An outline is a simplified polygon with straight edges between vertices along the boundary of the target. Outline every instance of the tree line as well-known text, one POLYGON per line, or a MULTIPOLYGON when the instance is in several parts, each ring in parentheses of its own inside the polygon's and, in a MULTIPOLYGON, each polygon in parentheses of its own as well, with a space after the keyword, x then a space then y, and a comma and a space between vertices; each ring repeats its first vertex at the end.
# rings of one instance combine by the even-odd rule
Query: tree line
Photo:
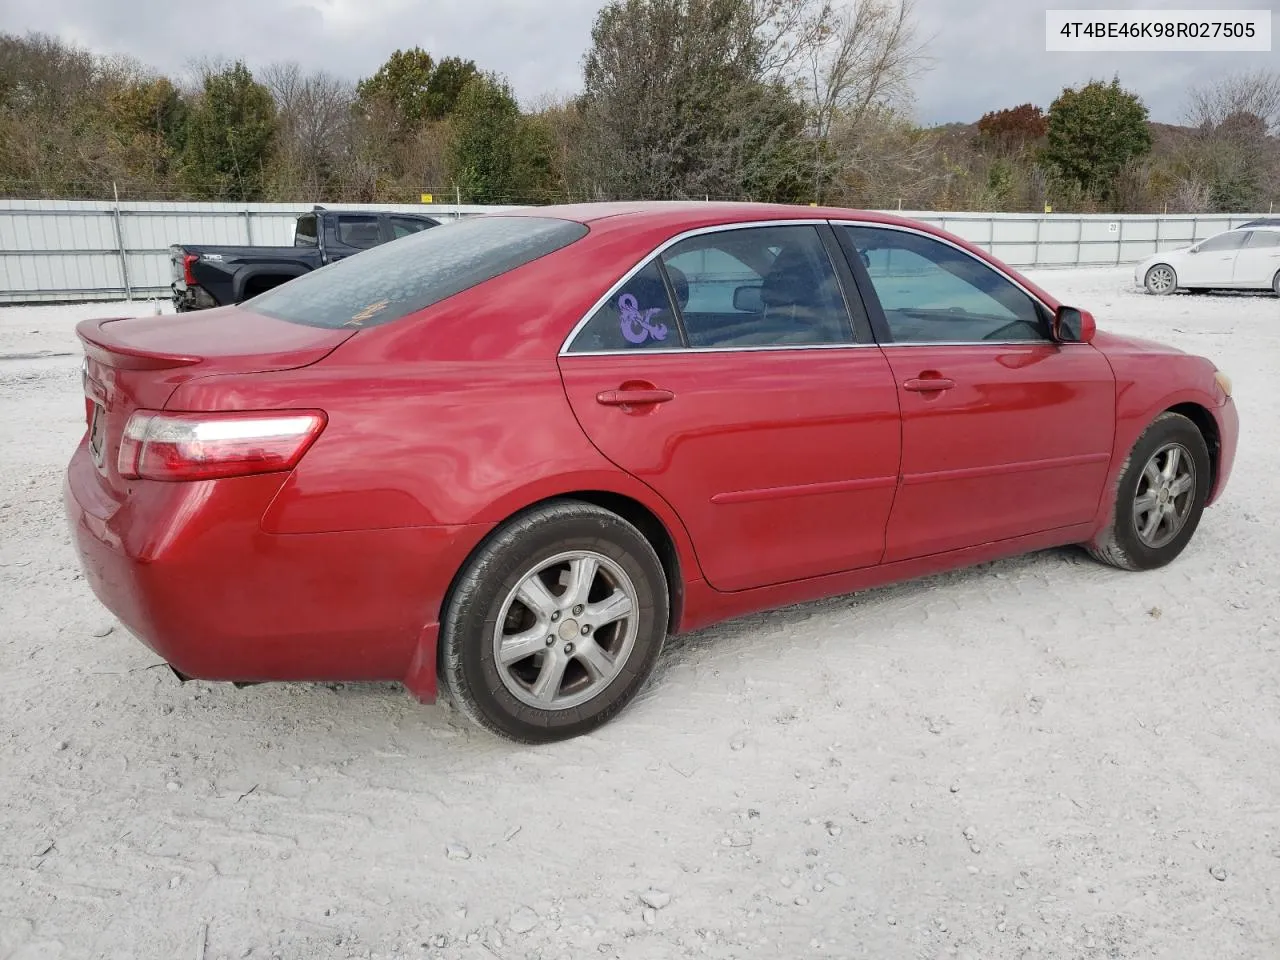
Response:
POLYGON ((1065 89, 1046 109, 1029 102, 991 110, 976 122, 923 127, 912 121, 913 81, 931 65, 909 0, 612 0, 597 15, 582 66, 582 92, 522 107, 504 76, 468 60, 412 48, 394 51, 374 74, 356 82, 282 62, 253 72, 242 62, 197 62, 183 79, 163 76, 134 60, 102 57, 51 36, 0 34, 0 196, 26 197, 168 199, 325 202, 414 202, 424 193, 469 203, 534 203, 605 199, 741 199, 914 209, 1190 212, 1265 210, 1280 194, 1280 74, 1263 71, 1240 74, 1188 93, 1183 126, 1153 124, 1141 99, 1112 78, 1065 89))

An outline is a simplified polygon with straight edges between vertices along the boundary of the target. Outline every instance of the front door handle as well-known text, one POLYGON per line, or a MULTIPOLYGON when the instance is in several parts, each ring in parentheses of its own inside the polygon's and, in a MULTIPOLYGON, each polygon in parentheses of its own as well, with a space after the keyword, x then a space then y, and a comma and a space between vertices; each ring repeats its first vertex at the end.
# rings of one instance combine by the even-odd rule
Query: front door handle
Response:
POLYGON ((955 382, 949 378, 937 377, 921 377, 909 379, 903 383, 903 388, 908 391, 926 393, 944 391, 955 387, 955 382))
POLYGON ((657 388, 651 389, 623 389, 604 391, 597 394, 596 399, 599 404, 607 406, 628 406, 658 404, 670 401, 675 397, 673 391, 657 388))

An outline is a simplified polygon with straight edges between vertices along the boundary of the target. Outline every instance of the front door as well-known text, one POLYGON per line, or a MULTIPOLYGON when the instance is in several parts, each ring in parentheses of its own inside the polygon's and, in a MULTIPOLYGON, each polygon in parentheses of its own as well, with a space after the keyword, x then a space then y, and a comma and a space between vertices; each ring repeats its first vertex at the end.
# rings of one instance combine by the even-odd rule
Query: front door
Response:
POLYGON ((898 388, 903 420, 901 481, 886 536, 886 563, 1088 522, 1096 513, 1109 465, 1114 435, 1115 385, 1108 361, 1089 344, 1058 344, 1050 340, 1047 316, 1020 287, 965 251, 921 233, 876 226, 840 227, 859 280, 873 291, 869 307, 898 388))
POLYGON ((1177 271, 1180 286, 1193 287, 1234 286, 1235 260, 1247 234, 1242 231, 1233 231, 1214 236, 1204 241, 1194 248, 1195 252, 1182 258, 1177 271))
POLYGON ((880 561, 899 465, 899 413, 893 376, 882 352, 872 344, 864 316, 859 316, 864 335, 859 343, 829 253, 835 247, 826 226, 790 225, 740 228, 693 235, 672 246, 615 291, 577 334, 559 362, 567 393, 578 420, 596 447, 618 466, 645 482, 674 507, 688 529, 706 581, 717 590, 732 591, 874 565, 880 561))

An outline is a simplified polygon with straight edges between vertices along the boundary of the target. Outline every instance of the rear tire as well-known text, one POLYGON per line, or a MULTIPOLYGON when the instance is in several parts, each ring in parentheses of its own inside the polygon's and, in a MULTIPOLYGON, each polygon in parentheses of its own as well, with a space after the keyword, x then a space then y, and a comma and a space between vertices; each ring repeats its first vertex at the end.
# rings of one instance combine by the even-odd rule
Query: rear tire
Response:
POLYGON ((1158 263, 1149 268, 1144 277, 1144 286, 1150 294, 1161 296, 1172 294, 1177 288, 1177 277, 1176 272, 1169 264, 1158 263))
POLYGON ((669 607, 668 584, 658 555, 639 530, 618 515, 584 502, 563 500, 530 510, 498 530, 468 563, 454 589, 442 624, 440 667, 445 686, 462 712, 473 722, 505 738, 526 743, 546 743, 578 736, 605 724, 634 698, 651 674, 666 636, 669 607))
POLYGON ((1129 571, 1156 569, 1171 562, 1183 551, 1198 526, 1209 491, 1212 466, 1207 444, 1194 422, 1179 414, 1167 412, 1158 416, 1138 439, 1121 470, 1115 490, 1112 521, 1103 534, 1086 548, 1096 560, 1129 571))
POLYGON ((1280 296, 1280 272, 1279 270, 1273 279, 1272 288, 1273 292, 1278 296, 1280 296))

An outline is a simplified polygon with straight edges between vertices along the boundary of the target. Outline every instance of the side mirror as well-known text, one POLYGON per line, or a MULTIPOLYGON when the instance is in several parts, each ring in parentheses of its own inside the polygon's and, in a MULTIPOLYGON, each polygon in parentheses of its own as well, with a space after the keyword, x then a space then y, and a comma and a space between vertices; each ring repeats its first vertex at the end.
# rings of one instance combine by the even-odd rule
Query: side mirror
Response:
POLYGON ((759 285, 749 285, 735 288, 733 296, 733 306, 735 310, 752 313, 763 313, 764 306, 761 289, 759 285))
POLYGON ((1068 306, 1060 306, 1055 313, 1052 324, 1053 339, 1058 342, 1069 343, 1088 343, 1093 339, 1096 329, 1094 318, 1089 312, 1068 306))

